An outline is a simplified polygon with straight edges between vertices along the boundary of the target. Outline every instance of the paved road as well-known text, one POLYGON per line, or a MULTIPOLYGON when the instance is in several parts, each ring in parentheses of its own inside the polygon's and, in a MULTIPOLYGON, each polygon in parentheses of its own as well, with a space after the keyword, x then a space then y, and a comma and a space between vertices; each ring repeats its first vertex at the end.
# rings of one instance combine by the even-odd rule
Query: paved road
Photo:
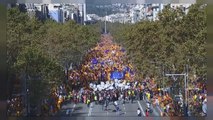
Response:
MULTIPOLYGON (((102 105, 96 105, 93 101, 90 106, 91 107, 87 107, 87 105, 82 103, 75 104, 71 103, 69 103, 65 105, 62 106, 62 109, 59 114, 64 119, 62 120, 71 118, 76 119, 81 119, 92 120, 97 119, 102 120, 106 119, 111 120, 115 119, 117 120, 119 119, 132 120, 132 117, 134 117, 134 119, 142 119, 142 117, 146 117, 145 116, 146 102, 141 100, 141 101, 136 100, 132 103, 128 102, 125 103, 127 104, 123 104, 118 101, 120 110, 119 112, 115 112, 115 108, 112 102, 109 104, 108 109, 109 110, 102 110, 102 105), (141 118, 137 116, 137 112, 136 112, 138 108, 140 108, 142 113, 142 116, 141 118), (67 110, 68 108, 70 112, 68 114, 67 110)), ((162 118, 156 116, 160 116, 160 113, 161 109, 154 106, 153 111, 150 115, 150 117, 153 117, 152 120, 158 120, 162 118)))

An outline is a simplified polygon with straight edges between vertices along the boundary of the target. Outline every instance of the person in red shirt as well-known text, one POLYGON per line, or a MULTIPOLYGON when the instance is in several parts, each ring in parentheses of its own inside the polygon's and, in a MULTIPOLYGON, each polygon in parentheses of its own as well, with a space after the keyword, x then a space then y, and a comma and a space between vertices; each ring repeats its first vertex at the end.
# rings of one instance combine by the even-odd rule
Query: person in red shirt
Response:
POLYGON ((146 117, 150 116, 149 115, 149 112, 147 108, 146 110, 146 117))

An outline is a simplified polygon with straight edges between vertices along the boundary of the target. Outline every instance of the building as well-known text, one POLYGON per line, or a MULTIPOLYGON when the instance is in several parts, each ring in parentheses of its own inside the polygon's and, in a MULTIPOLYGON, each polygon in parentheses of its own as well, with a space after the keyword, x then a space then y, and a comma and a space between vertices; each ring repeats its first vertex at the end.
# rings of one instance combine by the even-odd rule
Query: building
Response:
POLYGON ((87 22, 86 8, 86 4, 40 4, 26 3, 26 8, 29 15, 30 16, 32 17, 35 16, 42 20, 49 19, 49 18, 55 20, 56 22, 63 23, 69 20, 73 20, 77 22, 75 23, 84 24, 86 20, 87 22))
POLYGON ((49 13, 48 9, 48 5, 46 4, 39 4, 27 3, 25 4, 28 15, 31 17, 35 16, 36 17, 41 20, 45 20, 49 18, 48 12, 49 13))
POLYGON ((50 15, 52 19, 56 20, 58 22, 63 23, 69 20, 73 20, 77 23, 82 24, 87 20, 86 15, 86 9, 85 11, 86 7, 85 8, 86 4, 57 4, 59 5, 55 4, 49 4, 50 15))
POLYGON ((132 9, 130 13, 131 21, 131 23, 135 23, 139 21, 140 21, 141 17, 140 19, 140 10, 136 9, 132 9))
POLYGON ((57 22, 63 23, 64 16, 63 18, 63 12, 61 8, 62 8, 61 4, 49 4, 48 6, 50 19, 52 19, 56 21, 57 22))
MULTIPOLYGON (((158 20, 158 13, 161 12, 162 12, 162 11, 166 5, 169 5, 167 4, 144 4, 144 5, 141 9, 140 13, 139 13, 141 17, 140 18, 139 20, 137 19, 136 21, 145 20, 149 20, 154 21, 158 20)), ((176 7, 182 8, 184 13, 187 14, 188 12, 188 10, 191 5, 192 4, 169 4, 170 7, 174 9, 178 8, 176 7)))
POLYGON ((181 8, 184 12, 185 13, 187 14, 189 10, 189 6, 190 8, 191 4, 182 4, 178 3, 180 4, 170 4, 170 7, 176 9, 177 7, 181 8))
MULTIPOLYGON (((91 14, 87 15, 86 10, 86 4, 84 3, 82 4, 32 4, 27 4, 27 10, 28 12, 32 17, 35 13, 38 18, 39 18, 43 20, 49 18, 61 23, 63 23, 69 20, 73 20, 80 24, 86 24, 87 20, 91 21, 96 20, 107 21, 111 22, 130 23, 135 23, 144 20, 148 20, 153 21, 158 20, 158 13, 162 11, 164 8, 166 4, 118 4, 108 5, 109 8, 113 11, 117 11, 117 13, 114 13, 110 15, 108 15, 104 17, 100 17, 94 14, 91 14)), ((191 4, 169 4, 170 7, 176 9, 177 7, 182 8, 186 15, 191 4)))

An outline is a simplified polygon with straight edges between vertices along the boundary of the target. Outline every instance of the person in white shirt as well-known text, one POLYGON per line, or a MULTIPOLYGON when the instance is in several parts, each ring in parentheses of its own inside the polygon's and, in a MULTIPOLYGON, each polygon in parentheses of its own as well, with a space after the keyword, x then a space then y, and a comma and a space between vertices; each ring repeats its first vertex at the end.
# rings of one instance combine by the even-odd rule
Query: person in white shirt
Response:
POLYGON ((117 106, 118 105, 117 101, 114 101, 114 105, 117 106))
POLYGON ((141 111, 139 107, 137 110, 137 115, 140 116, 141 116, 141 111))
POLYGON ((116 113, 117 112, 119 111, 119 107, 117 101, 114 101, 114 105, 116 109, 116 113))
POLYGON ((202 110, 205 116, 206 114, 207 116, 207 99, 205 97, 205 101, 204 99, 202 106, 202 110))
POLYGON ((169 108, 170 108, 169 104, 167 104, 166 107, 167 114, 169 112, 169 108))

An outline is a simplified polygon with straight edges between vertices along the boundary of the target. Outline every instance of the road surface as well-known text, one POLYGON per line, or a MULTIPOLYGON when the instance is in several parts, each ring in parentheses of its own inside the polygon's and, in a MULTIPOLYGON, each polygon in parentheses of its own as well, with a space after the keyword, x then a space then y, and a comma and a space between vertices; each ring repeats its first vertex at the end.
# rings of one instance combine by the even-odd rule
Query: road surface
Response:
MULTIPOLYGON (((98 105, 93 102, 92 102, 88 108, 86 104, 80 103, 76 104, 72 103, 68 103, 62 106, 62 110, 59 112, 59 116, 60 116, 62 120, 68 119, 83 120, 92 120, 96 119, 101 120, 114 120, 112 119, 119 120, 124 120, 122 119, 129 120, 133 120, 133 116, 135 120, 136 119, 141 119, 145 118, 146 102, 142 100, 135 100, 133 103, 129 102, 125 102, 127 103, 123 104, 118 101, 120 110, 119 112, 116 112, 113 103, 111 102, 108 107, 108 110, 104 110, 102 109, 102 105, 98 105), (137 109, 140 108, 142 113, 142 116, 140 117, 137 116, 137 109), (69 112, 67 111, 68 109, 69 111, 69 112)), ((162 110, 160 108, 151 106, 153 107, 153 112, 148 115, 151 117, 151 120, 157 120, 164 119, 160 117, 160 112, 162 112, 162 110)))

